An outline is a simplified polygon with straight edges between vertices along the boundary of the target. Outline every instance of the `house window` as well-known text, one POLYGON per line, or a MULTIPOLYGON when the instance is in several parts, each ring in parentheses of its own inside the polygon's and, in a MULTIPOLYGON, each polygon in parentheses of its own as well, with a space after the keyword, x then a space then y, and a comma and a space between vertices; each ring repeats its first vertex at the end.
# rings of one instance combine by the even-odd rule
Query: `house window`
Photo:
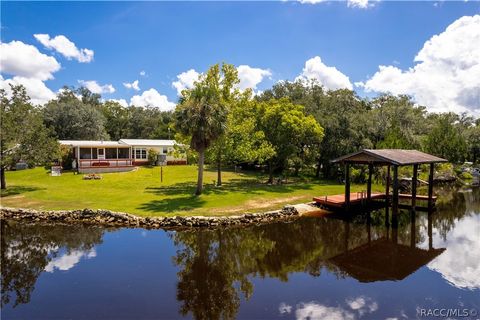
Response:
POLYGON ((167 154, 168 153, 168 149, 165 147, 163 147, 163 154, 167 154))
POLYGON ((117 159, 117 148, 106 148, 105 151, 106 155, 106 159, 117 159))
POLYGON ((129 149, 127 148, 119 148, 118 151, 118 158, 121 159, 128 159, 129 157, 129 149))
POLYGON ((80 148, 80 159, 92 159, 92 148, 80 148))
POLYGON ((147 152, 146 148, 136 148, 134 149, 134 153, 135 159, 147 160, 147 152))

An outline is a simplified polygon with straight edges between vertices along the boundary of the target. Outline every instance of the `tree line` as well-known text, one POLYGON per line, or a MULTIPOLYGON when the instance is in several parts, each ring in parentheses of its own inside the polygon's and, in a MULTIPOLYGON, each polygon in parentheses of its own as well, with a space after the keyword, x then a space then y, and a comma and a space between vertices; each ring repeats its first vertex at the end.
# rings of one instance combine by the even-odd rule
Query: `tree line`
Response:
POLYGON ((268 183, 275 183, 275 176, 297 175, 310 172, 317 177, 334 178, 337 172, 330 163, 331 159, 364 148, 389 148, 418 149, 447 159, 456 163, 467 161, 478 162, 480 157, 480 120, 464 114, 446 113, 427 113, 427 107, 416 105, 410 96, 379 95, 373 98, 361 98, 353 91, 344 89, 329 91, 316 81, 281 81, 256 96, 251 89, 242 91, 238 89, 239 78, 235 66, 228 64, 217 64, 201 75, 192 88, 182 91, 175 111, 163 112, 155 108, 125 107, 114 101, 107 101, 85 88, 64 87, 55 99, 42 106, 33 106, 23 86, 13 86, 10 94, 0 90, 2 127, 1 136, 1 160, 2 188, 5 187, 5 170, 21 159, 31 165, 38 165, 60 157, 56 139, 87 140, 99 140, 127 138, 162 139, 174 138, 188 148, 187 154, 199 164, 197 195, 202 192, 204 162, 216 167, 218 173, 217 184, 222 185, 222 167, 243 164, 262 166, 268 173, 268 183))

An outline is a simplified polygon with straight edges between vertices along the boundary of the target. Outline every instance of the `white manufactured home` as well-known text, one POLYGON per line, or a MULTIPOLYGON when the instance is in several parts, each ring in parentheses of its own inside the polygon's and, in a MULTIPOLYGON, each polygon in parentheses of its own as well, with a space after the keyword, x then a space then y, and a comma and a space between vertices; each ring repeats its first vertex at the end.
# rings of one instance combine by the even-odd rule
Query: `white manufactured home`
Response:
POLYGON ((177 144, 174 140, 129 139, 121 139, 118 141, 100 141, 78 140, 59 140, 60 144, 71 148, 73 157, 75 159, 76 167, 80 173, 116 172, 132 170, 136 166, 149 164, 148 155, 148 150, 153 150, 159 155, 166 159, 167 164, 187 164, 186 156, 178 157, 173 156, 172 152, 177 144))

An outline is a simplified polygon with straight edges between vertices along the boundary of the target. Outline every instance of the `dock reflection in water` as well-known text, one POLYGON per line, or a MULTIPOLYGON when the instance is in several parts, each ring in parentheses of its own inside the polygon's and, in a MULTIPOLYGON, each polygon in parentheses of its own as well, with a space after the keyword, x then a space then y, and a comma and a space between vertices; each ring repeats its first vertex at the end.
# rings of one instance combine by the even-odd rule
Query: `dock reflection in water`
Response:
POLYGON ((148 231, 140 229, 105 229, 89 226, 40 226, 7 221, 2 222, 2 319, 27 318, 94 318, 137 319, 192 317, 198 319, 237 318, 359 318, 416 317, 417 308, 479 308, 480 250, 480 193, 478 188, 464 192, 445 191, 439 198, 437 212, 432 214, 401 211, 396 228, 386 226, 385 213, 381 210, 355 216, 338 218, 327 216, 301 219, 292 223, 282 223, 246 228, 181 232, 148 231))

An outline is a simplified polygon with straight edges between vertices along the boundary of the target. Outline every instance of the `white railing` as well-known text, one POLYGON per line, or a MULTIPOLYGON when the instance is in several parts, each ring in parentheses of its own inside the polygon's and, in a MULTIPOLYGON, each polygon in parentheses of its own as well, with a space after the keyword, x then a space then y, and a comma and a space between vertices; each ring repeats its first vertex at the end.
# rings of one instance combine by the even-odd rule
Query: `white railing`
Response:
POLYGON ((80 159, 79 162, 79 166, 80 168, 91 167, 122 167, 133 166, 133 159, 80 159))

